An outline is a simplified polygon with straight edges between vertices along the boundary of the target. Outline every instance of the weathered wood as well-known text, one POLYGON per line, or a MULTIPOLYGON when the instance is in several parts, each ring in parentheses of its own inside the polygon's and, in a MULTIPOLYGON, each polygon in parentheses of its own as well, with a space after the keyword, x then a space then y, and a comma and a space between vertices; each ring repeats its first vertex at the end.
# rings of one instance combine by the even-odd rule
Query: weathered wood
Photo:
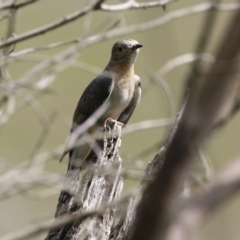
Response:
MULTIPOLYGON (((118 153, 121 142, 121 126, 115 123, 111 122, 108 125, 109 130, 104 132, 103 148, 98 157, 94 154, 90 154, 90 159, 88 158, 88 165, 85 170, 81 173, 82 177, 80 178, 76 192, 72 195, 72 199, 68 206, 64 209, 69 209, 65 212, 60 213, 65 216, 68 214, 76 214, 80 215, 83 213, 90 212, 100 208, 104 208, 104 215, 94 215, 80 222, 75 222, 66 226, 57 229, 51 230, 45 240, 63 240, 92 239, 105 240, 110 238, 111 231, 115 218, 115 207, 112 203, 119 199, 123 186, 123 181, 121 176, 122 168, 122 161, 118 153)), ((62 216, 58 216, 59 219, 62 216)))
POLYGON ((165 157, 168 149, 175 135, 180 121, 184 112, 185 107, 188 99, 188 91, 184 100, 180 110, 172 127, 167 136, 165 141, 159 151, 151 161, 149 162, 145 171, 145 176, 142 180, 136 191, 129 200, 126 212, 122 213, 122 217, 116 226, 112 227, 112 235, 111 239, 118 240, 125 240, 130 239, 131 233, 133 230, 133 223, 136 216, 136 212, 138 204, 141 199, 144 188, 146 186, 147 180, 153 178, 155 172, 161 168, 164 161, 165 161, 165 157))

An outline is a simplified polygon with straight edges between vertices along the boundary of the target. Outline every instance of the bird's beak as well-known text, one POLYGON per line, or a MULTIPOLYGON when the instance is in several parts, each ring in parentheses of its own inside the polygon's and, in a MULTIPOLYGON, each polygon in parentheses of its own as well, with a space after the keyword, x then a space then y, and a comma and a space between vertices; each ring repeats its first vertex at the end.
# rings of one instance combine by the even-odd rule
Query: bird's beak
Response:
POLYGON ((140 48, 144 46, 140 44, 136 44, 134 45, 133 45, 132 49, 135 50, 140 48))

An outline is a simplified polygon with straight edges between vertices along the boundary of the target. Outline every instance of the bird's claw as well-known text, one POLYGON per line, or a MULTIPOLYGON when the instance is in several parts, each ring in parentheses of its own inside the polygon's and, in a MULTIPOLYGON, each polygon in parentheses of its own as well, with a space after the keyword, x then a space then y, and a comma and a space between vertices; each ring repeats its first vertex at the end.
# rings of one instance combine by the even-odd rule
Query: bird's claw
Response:
POLYGON ((104 122, 104 127, 106 130, 108 122, 113 122, 119 126, 124 127, 125 125, 125 124, 116 120, 112 118, 107 118, 104 122))

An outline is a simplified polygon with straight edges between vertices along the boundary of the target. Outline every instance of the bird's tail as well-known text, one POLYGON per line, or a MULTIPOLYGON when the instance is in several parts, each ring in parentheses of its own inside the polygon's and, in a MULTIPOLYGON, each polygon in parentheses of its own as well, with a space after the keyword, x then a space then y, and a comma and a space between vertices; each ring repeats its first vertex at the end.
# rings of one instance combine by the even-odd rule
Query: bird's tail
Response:
POLYGON ((58 200, 57 211, 56 209, 55 217, 57 217, 67 212, 72 208, 73 204, 73 200, 74 194, 76 194, 78 190, 79 184, 80 167, 81 163, 81 159, 78 159, 76 155, 77 155, 78 149, 74 149, 69 152, 69 160, 68 167, 65 179, 64 180, 63 187, 58 200))
POLYGON ((62 190, 59 197, 57 209, 55 214, 55 218, 67 212, 71 211, 71 209, 74 209, 74 196, 78 193, 79 185, 79 181, 80 173, 82 168, 82 164, 91 150, 91 146, 88 144, 84 144, 86 145, 79 146, 76 148, 72 149, 69 153, 69 160, 68 167, 62 190))

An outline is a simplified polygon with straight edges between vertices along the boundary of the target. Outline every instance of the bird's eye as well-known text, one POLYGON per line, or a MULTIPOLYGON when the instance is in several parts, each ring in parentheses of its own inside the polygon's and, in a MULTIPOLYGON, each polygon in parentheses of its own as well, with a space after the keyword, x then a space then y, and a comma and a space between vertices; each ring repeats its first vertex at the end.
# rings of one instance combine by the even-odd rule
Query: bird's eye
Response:
POLYGON ((122 47, 118 47, 118 52, 120 52, 120 54, 123 50, 123 48, 122 47))

